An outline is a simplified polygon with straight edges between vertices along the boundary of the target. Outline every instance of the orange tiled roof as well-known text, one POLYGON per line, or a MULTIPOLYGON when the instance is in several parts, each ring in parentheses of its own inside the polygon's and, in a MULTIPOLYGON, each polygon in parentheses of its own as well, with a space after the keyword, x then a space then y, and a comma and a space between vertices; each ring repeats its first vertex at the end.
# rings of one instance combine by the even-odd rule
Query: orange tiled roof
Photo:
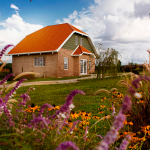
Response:
POLYGON ((82 34, 87 34, 78 29, 71 25, 67 23, 63 24, 61 24, 49 26, 47 26, 27 36, 11 50, 8 54, 15 54, 28 53, 45 52, 50 51, 54 51, 58 49, 61 45, 68 37, 73 31, 76 31, 81 33, 82 34))
POLYGON ((85 48, 83 46, 79 45, 75 51, 73 52, 72 56, 82 55, 84 53, 89 54, 93 54, 85 48))

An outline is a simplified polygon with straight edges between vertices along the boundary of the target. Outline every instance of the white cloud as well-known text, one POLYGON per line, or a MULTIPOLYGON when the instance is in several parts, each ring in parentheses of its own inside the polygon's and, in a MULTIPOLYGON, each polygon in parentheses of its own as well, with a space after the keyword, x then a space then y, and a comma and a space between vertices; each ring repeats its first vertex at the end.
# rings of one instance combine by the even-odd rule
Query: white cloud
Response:
POLYGON ((11 4, 10 7, 16 10, 19 10, 19 8, 13 4, 11 4))
POLYGON ((87 9, 82 9, 82 11, 77 13, 74 15, 74 12, 67 17, 69 18, 64 18, 58 21, 62 23, 67 22, 88 33, 95 43, 99 43, 103 44, 105 48, 115 48, 122 56, 121 60, 123 64, 127 64, 127 63, 132 61, 138 63, 142 63, 146 60, 148 60, 148 54, 146 50, 150 47, 150 23, 149 12, 150 0, 125 0, 127 1, 121 0, 94 0, 95 4, 90 5, 87 9), (69 17, 73 16, 75 17, 69 17))
MULTIPOLYGON (((43 28, 43 26, 38 24, 31 24, 24 21, 21 17, 17 11, 15 15, 14 13, 11 17, 8 17, 5 21, 1 22, 0 21, 0 26, 1 26, 5 29, 0 29, 0 50, 2 50, 7 44, 11 44, 15 45, 17 44, 27 35, 42 28, 43 28)), ((20 9, 16 6, 12 4, 11 3, 11 8, 15 8, 13 9, 18 10, 20 9)), ((8 57, 4 57, 3 60, 6 59, 8 59, 8 57)), ((6 52, 8 52, 13 48, 8 48, 10 49, 6 52)))

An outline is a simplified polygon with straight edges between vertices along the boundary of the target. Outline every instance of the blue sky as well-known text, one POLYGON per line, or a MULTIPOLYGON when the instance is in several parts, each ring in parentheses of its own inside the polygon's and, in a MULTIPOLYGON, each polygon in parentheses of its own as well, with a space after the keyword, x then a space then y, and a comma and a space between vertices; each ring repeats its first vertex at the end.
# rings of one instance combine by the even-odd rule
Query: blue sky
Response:
POLYGON ((31 0, 1 0, 0 3, 0 21, 4 21, 5 20, 10 16, 15 13, 15 10, 11 8, 10 7, 11 4, 13 4, 19 8, 19 14, 23 19, 26 23, 27 22, 35 24, 41 24, 45 26, 48 25, 52 25, 57 23, 54 22, 58 19, 60 19, 68 17, 68 14, 71 14, 74 10, 81 11, 85 8, 86 9, 89 5, 93 3, 93 0, 32 0, 32 2, 29 1, 31 0))
POLYGON ((52 25, 62 23, 69 23, 83 31, 87 33, 91 38, 94 44, 98 43, 102 44, 104 49, 110 48, 114 48, 123 56, 119 58, 124 65, 132 61, 135 63, 141 64, 148 60, 148 54, 146 50, 150 48, 150 20, 149 16, 150 10, 150 0, 85 0, 32 0, 32 2, 29 0, 0 0, 0 49, 2 49, 5 45, 9 44, 13 44, 15 45, 21 41, 25 36, 48 25, 52 25))

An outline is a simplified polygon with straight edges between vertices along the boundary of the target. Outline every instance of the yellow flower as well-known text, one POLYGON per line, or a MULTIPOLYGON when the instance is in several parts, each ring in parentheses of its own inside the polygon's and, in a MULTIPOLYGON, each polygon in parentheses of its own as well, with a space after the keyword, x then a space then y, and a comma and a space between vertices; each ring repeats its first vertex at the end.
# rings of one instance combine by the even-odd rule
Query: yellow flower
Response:
POLYGON ((76 119, 80 116, 76 113, 73 112, 72 111, 70 115, 72 119, 76 119))
POLYGON ((133 125, 133 123, 131 122, 127 123, 130 125, 133 125))
POLYGON ((104 105, 100 105, 101 109, 102 108, 106 107, 104 105))
POLYGON ((90 116, 92 115, 89 113, 84 114, 86 115, 81 116, 83 120, 90 120, 92 118, 90 116))
POLYGON ((60 106, 54 106, 56 107, 54 108, 59 110, 60 108, 60 106))
POLYGON ((101 118, 96 115, 91 118, 96 119, 98 119, 101 118))
POLYGON ((105 111, 101 111, 97 114, 103 114, 104 112, 105 111))

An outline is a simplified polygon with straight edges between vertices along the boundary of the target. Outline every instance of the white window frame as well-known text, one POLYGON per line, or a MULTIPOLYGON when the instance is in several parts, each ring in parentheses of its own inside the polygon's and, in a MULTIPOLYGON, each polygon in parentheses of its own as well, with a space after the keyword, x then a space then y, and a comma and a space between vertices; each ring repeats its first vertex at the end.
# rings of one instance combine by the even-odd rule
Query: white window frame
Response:
POLYGON ((45 67, 45 57, 34 57, 34 66, 37 67, 45 67))
POLYGON ((75 45, 78 45, 78 37, 76 35, 75 40, 75 45))
POLYGON ((68 70, 68 57, 64 57, 64 70, 68 70))
POLYGON ((80 42, 81 47, 83 43, 82 38, 81 37, 80 42))
POLYGON ((80 62, 80 74, 87 74, 87 59, 81 59, 80 62), (81 63, 84 63, 82 64, 83 66, 82 68, 81 63), (85 65, 86 62, 86 67, 85 65))
POLYGON ((91 61, 89 61, 89 71, 91 71, 91 61))

